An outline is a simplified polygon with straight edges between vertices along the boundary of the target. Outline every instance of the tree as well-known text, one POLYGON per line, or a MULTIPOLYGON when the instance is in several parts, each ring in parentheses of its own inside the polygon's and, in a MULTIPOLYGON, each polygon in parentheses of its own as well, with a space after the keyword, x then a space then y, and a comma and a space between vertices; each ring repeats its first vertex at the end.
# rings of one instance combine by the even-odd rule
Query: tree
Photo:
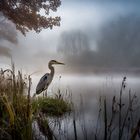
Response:
POLYGON ((0 10, 3 14, 3 16, 8 18, 10 20, 15 24, 17 29, 20 31, 25 35, 29 30, 33 30, 37 32, 37 33, 41 31, 44 28, 51 28, 51 30, 53 26, 59 26, 60 24, 60 17, 47 17, 45 16, 49 16, 50 10, 55 12, 60 5, 61 5, 61 1, 59 0, 0 0, 0 10), (40 13, 40 11, 44 11, 45 13, 44 15, 40 13))
POLYGON ((140 58, 139 60, 140 52, 140 16, 137 14, 131 14, 133 15, 128 15, 117 18, 108 23, 104 25, 101 29, 100 35, 97 40, 98 52, 97 56, 98 64, 101 66, 106 66, 125 67, 139 67, 140 65, 140 58))
POLYGON ((73 57, 74 55, 78 55, 84 52, 89 51, 90 47, 89 49, 89 41, 87 35, 83 33, 84 32, 77 30, 79 31, 66 31, 61 34, 60 40, 58 46, 58 52, 59 52, 65 55, 67 54, 67 56, 71 56, 73 57))

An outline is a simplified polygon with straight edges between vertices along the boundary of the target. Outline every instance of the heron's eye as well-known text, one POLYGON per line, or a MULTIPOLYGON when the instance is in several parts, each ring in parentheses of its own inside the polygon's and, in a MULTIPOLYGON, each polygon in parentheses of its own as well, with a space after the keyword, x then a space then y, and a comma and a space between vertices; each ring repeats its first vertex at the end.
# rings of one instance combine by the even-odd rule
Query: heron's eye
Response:
POLYGON ((47 78, 47 76, 45 76, 44 79, 45 81, 47 78))

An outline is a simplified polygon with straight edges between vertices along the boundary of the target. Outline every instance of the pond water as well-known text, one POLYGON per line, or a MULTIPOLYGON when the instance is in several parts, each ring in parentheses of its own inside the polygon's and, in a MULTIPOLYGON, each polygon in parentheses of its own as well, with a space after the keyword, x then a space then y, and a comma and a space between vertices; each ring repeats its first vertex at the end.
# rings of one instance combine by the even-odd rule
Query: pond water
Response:
MULTIPOLYGON (((103 133, 104 135, 103 128, 103 113, 102 111, 100 119, 99 117, 99 108, 100 104, 99 100, 101 96, 103 100, 105 97, 107 101, 108 119, 109 120, 111 116, 111 109, 113 96, 119 97, 120 93, 121 86, 123 78, 123 75, 116 75, 110 74, 112 75, 90 75, 86 76, 82 75, 65 75, 61 77, 59 76, 55 76, 55 78, 48 90, 48 96, 52 96, 52 94, 57 93, 58 89, 60 89, 61 93, 65 95, 67 93, 65 92, 72 94, 71 99, 74 105, 75 111, 76 112, 69 115, 64 116, 63 118, 57 119, 56 120, 58 121, 55 121, 57 125, 55 125, 54 132, 58 139, 75 139, 74 127, 73 120, 75 121, 76 125, 76 131, 78 139, 92 139, 90 138, 95 139, 95 134, 99 135, 98 136, 98 139, 102 139, 103 133)), ((122 102, 127 106, 129 99, 129 94, 131 93, 132 97, 135 93, 136 94, 138 99, 139 99, 140 91, 140 80, 139 76, 134 76, 128 75, 125 82, 126 87, 123 91, 122 98, 122 102)), ((39 79, 39 77, 34 77, 33 89, 32 90, 34 93, 35 87, 39 79)), ((134 116, 135 120, 139 117, 138 112, 134 116)), ((138 100, 137 102, 138 106, 140 105, 138 100)), ((114 132, 113 136, 117 135, 114 132)), ((123 139, 128 139, 125 137, 123 137, 123 139)), ((118 125, 116 125, 117 129, 118 125)), ((54 119, 49 119, 52 120, 54 119)))

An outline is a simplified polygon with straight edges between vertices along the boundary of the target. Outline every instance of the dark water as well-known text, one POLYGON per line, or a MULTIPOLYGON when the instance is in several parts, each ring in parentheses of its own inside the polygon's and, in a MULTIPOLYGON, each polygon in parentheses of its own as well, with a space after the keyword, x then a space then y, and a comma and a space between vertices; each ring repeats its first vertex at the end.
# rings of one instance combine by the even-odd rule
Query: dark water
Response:
MULTIPOLYGON (((104 124, 103 109, 103 105, 102 107, 102 111, 99 118, 98 119, 100 102, 99 101, 100 97, 102 97, 102 101, 105 97, 107 101, 108 123, 111 117, 111 112, 112 100, 113 96, 116 96, 116 101, 119 96, 121 87, 121 84, 123 79, 123 75, 90 75, 86 76, 80 75, 67 75, 62 77, 56 76, 56 78, 50 87, 48 91, 48 93, 51 97, 52 93, 57 93, 57 90, 60 89, 62 93, 66 96, 66 92, 72 94, 72 102, 74 103, 75 113, 73 113, 69 115, 64 116, 64 117, 59 119, 55 119, 55 123, 54 124, 54 119, 50 119, 50 122, 53 122, 51 127, 52 127, 57 138, 58 139, 75 139, 74 127, 73 120, 75 120, 76 126, 76 131, 78 139, 95 139, 95 134, 99 135, 98 136, 98 139, 102 139, 104 134, 104 124)), ((125 83, 126 87, 123 91, 122 96, 122 101, 125 105, 124 104, 124 109, 123 111, 125 116, 125 111, 127 108, 128 103, 129 99, 129 94, 133 95, 135 94, 137 95, 136 104, 139 106, 140 85, 140 81, 139 77, 135 76, 127 76, 126 82, 125 83)), ((118 139, 117 132, 118 124, 117 119, 114 123, 116 130, 113 135, 114 139, 118 139)), ((137 120, 139 116, 139 108, 138 108, 134 114, 134 119, 137 120)), ((128 135, 123 137, 123 139, 127 139, 128 135)), ((127 134, 126 130, 124 130, 124 133, 127 134)), ((39 139, 44 139, 43 137, 39 139)))

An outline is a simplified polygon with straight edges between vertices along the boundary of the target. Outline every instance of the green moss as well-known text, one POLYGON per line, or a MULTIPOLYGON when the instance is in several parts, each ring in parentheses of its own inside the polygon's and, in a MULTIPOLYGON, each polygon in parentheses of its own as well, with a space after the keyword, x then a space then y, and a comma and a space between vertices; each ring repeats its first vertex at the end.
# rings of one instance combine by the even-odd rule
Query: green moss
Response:
POLYGON ((56 117, 64 115, 66 113, 70 112, 71 110, 71 106, 68 102, 63 100, 64 99, 52 98, 48 97, 50 98, 39 98, 32 102, 34 103, 32 105, 36 113, 37 109, 38 110, 42 112, 43 113, 44 113, 49 116, 54 116, 56 117))

